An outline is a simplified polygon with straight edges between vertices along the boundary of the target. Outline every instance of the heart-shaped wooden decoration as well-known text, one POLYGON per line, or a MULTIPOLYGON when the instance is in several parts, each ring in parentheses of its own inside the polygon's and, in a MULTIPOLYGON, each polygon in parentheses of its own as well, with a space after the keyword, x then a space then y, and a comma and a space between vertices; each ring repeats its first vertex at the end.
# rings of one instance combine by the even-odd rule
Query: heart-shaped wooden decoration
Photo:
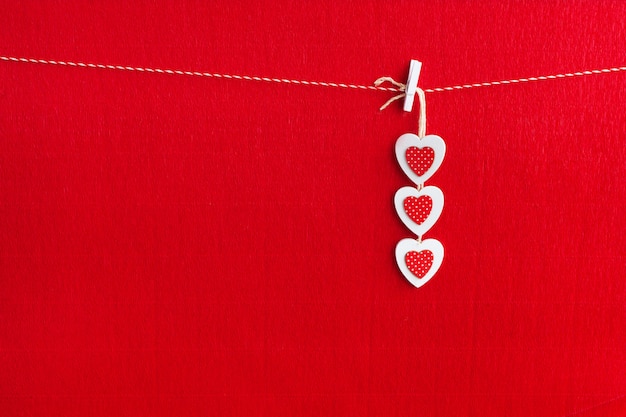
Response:
POLYGON ((412 187, 402 187, 396 193, 394 199, 394 204, 398 215, 404 224, 414 233, 418 236, 421 236, 431 228, 439 218, 443 210, 444 200, 443 192, 438 187, 432 186, 427 186, 419 190, 412 187))
POLYGON ((395 147, 396 157, 400 166, 405 173, 416 185, 420 185, 430 178, 440 167, 445 155, 446 149, 446 145, 442 138, 436 135, 430 135, 420 138, 414 134, 408 133, 400 136, 397 141, 395 147))
POLYGON ((427 239, 421 242, 414 239, 410 239, 406 238, 401 240, 397 245, 395 250, 397 265, 407 280, 414 286, 418 288, 424 285, 433 277, 440 267, 442 263, 444 255, 444 249, 442 244, 438 241, 434 239, 427 239))

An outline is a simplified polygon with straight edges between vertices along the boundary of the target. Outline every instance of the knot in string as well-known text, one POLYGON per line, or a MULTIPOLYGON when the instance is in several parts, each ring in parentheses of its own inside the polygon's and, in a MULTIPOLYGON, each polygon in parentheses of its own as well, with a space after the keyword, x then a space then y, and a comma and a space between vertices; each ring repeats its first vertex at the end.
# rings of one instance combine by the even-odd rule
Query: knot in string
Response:
MULTIPOLYGON (((418 136, 421 138, 425 136, 426 132, 426 106, 425 93, 421 88, 417 87, 416 92, 419 102, 418 136)), ((387 108, 392 103, 395 101, 405 97, 406 85, 396 81, 390 77, 380 77, 373 83, 377 87, 387 81, 397 87, 401 91, 403 92, 391 98, 380 107, 381 111, 387 108)))
POLYGON ((385 77, 387 76, 378 78, 374 83, 374 86, 378 87, 385 82, 388 82, 392 84, 397 87, 399 91, 403 92, 391 98, 379 108, 381 111, 388 107, 391 103, 406 96, 404 92, 406 89, 406 85, 402 83, 396 81, 391 77, 385 77))

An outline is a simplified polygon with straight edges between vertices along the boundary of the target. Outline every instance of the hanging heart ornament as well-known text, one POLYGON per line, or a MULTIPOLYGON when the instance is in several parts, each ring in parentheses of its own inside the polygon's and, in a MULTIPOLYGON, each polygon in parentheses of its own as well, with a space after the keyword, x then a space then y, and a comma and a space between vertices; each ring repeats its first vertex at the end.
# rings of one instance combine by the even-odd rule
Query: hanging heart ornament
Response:
POLYGON ((396 157, 401 168, 410 179, 417 185, 421 185, 433 175, 440 167, 444 158, 446 150, 446 145, 442 138, 436 135, 428 135, 421 138, 415 134, 407 133, 399 137, 396 143, 395 148, 396 157))
POLYGON ((444 249, 442 244, 438 241, 434 239, 427 239, 421 242, 414 239, 405 238, 398 243, 395 251, 397 263, 401 272, 410 283, 417 288, 421 287, 425 284, 436 274, 442 263, 444 255, 444 249))
POLYGON ((427 186, 419 190, 413 187, 402 187, 396 193, 394 199, 395 208, 399 217, 406 226, 417 236, 421 236, 431 228, 439 218, 443 209, 444 201, 443 193, 438 187, 432 186, 427 186))
POLYGON ((444 202, 443 192, 436 186, 424 186, 424 182, 431 178, 440 167, 445 156, 446 146, 442 138, 436 135, 429 135, 421 137, 410 133, 401 135, 396 142, 395 151, 399 166, 417 187, 401 187, 394 196, 394 205, 397 213, 402 222, 416 235, 417 239, 402 239, 396 247, 396 260, 399 268, 407 280, 414 286, 418 288, 422 286, 432 278, 438 270, 443 262, 444 250, 443 245, 435 239, 427 239, 422 241, 423 234, 430 230, 442 213, 444 202))

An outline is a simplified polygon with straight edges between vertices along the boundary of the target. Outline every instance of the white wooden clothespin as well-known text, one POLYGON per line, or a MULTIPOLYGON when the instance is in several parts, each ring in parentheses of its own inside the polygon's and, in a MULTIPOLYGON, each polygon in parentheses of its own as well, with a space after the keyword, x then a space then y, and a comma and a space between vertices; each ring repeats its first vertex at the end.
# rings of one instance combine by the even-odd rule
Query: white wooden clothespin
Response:
POLYGON ((410 65, 408 77, 406 85, 405 93, 405 97, 403 110, 406 112, 411 112, 416 92, 419 76, 421 71, 422 63, 417 60, 411 60, 410 65))

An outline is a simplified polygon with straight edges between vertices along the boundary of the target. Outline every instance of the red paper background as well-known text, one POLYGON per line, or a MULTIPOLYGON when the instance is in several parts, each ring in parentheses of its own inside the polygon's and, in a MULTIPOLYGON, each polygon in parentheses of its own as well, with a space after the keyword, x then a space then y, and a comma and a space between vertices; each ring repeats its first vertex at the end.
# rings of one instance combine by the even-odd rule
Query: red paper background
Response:
MULTIPOLYGON (((626 416, 626 144, 626 73, 428 94, 428 131, 444 137, 449 149, 442 167, 429 183, 443 189, 447 202, 440 220, 427 235, 443 242, 447 254, 440 272, 422 289, 412 288, 398 272, 392 252, 396 242, 412 234, 399 222, 392 205, 393 192, 409 183, 394 160, 393 145, 399 134, 416 130, 416 114, 402 113, 400 101, 381 113, 378 108, 391 93, 0 62, 0 414, 7 416, 159 415, 550 416, 626 416)), ((385 74, 404 81, 411 57, 425 62, 419 85, 425 88, 626 65, 626 1, 616 1, 358 2, 162 2, 152 1, 1 2, 0 55, 366 84, 385 74)))

